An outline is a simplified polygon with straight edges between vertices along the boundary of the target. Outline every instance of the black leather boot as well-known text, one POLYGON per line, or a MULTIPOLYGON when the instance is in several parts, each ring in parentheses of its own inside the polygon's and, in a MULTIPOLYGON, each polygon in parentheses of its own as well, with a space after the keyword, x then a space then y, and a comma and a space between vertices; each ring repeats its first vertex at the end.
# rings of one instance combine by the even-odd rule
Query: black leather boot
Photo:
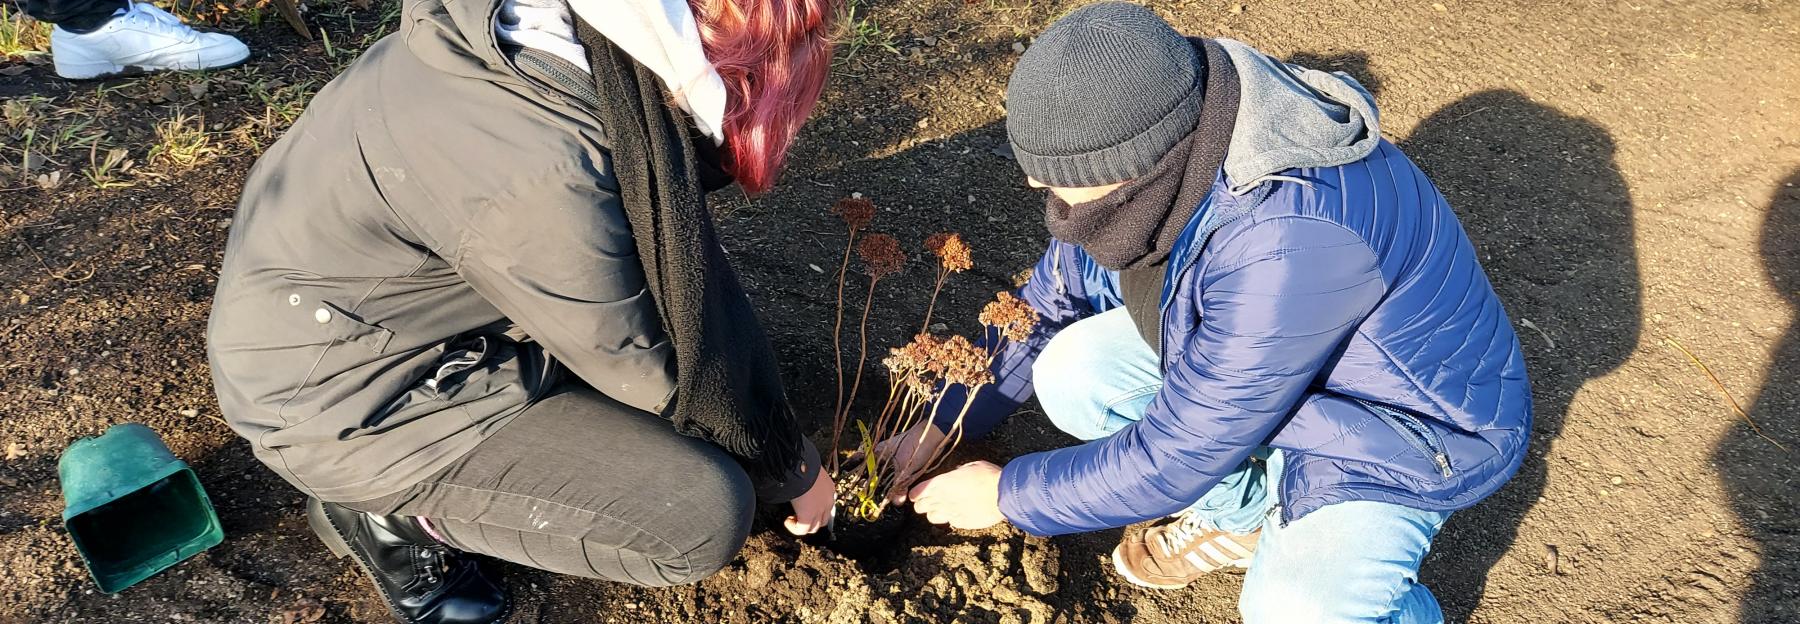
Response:
POLYGON ((484 572, 474 557, 451 549, 430 536, 411 518, 399 516, 378 516, 309 498, 307 513, 310 525, 337 558, 353 554, 357 562, 374 583, 397 618, 407 624, 490 624, 503 621, 511 612, 511 604, 503 588, 484 572))

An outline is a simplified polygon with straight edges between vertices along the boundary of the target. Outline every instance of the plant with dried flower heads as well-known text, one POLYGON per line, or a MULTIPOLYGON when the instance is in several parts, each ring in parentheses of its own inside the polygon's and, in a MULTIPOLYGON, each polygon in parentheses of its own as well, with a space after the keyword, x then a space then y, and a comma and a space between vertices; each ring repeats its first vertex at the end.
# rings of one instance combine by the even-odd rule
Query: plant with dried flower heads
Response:
MULTIPOLYGON (((842 434, 843 418, 840 414, 846 413, 843 361, 841 339, 844 311, 844 289, 852 253, 856 249, 857 235, 866 228, 875 215, 875 206, 871 200, 858 196, 842 198, 831 206, 829 212, 843 221, 848 230, 848 239, 836 278, 837 282, 837 294, 835 320, 833 335, 833 349, 836 365, 837 398, 834 410, 833 449, 837 447, 842 434)), ((832 461, 833 470, 836 470, 837 461, 834 454, 832 461)))
POLYGON ((909 488, 917 477, 938 467, 962 440, 964 420, 980 390, 993 383, 992 362, 1004 342, 1027 339, 1037 324, 1036 313, 1022 301, 1005 292, 982 312, 981 321, 990 335, 984 346, 957 335, 942 339, 928 333, 936 302, 949 275, 973 269, 970 249, 960 234, 939 233, 925 240, 925 248, 938 259, 937 275, 925 318, 925 329, 902 347, 889 349, 882 363, 888 374, 888 399, 877 415, 855 423, 862 440, 845 450, 842 438, 860 389, 868 354, 868 326, 876 289, 883 279, 902 271, 907 256, 893 236, 876 233, 857 238, 873 214, 873 204, 856 197, 838 202, 831 211, 844 219, 852 237, 838 275, 838 318, 834 330, 834 346, 838 359, 838 404, 833 415, 831 470, 840 476, 841 493, 852 516, 866 521, 878 518, 889 500, 909 488), (869 281, 859 324, 859 355, 848 393, 844 392, 841 339, 845 286, 852 252, 859 257, 869 281), (928 425, 938 413, 957 413, 944 436, 933 440, 928 425), (962 386, 961 406, 943 404, 951 389, 962 386), (859 458, 844 476, 841 464, 846 450, 859 458))
POLYGON ((857 518, 871 521, 880 515, 887 502, 911 486, 917 477, 937 469, 946 460, 963 438, 964 421, 980 391, 996 381, 991 369, 995 356, 1010 342, 1028 341, 1041 319, 1029 304, 1008 292, 1002 292, 983 309, 979 319, 990 337, 982 347, 958 335, 943 339, 922 332, 904 347, 893 349, 883 363, 889 373, 889 397, 872 428, 859 426, 863 439, 859 445, 862 458, 861 474, 852 476, 854 499, 848 507, 857 518), (962 402, 943 437, 928 444, 928 427, 922 426, 946 411, 943 401, 955 385, 963 387, 962 402), (900 446, 911 445, 910 452, 878 452, 877 443, 898 433, 900 446))
POLYGON ((925 248, 940 259, 935 286, 930 299, 921 331, 928 331, 935 306, 936 301, 946 279, 952 273, 958 273, 969 270, 973 267, 970 249, 959 233, 936 233, 926 239, 925 248))

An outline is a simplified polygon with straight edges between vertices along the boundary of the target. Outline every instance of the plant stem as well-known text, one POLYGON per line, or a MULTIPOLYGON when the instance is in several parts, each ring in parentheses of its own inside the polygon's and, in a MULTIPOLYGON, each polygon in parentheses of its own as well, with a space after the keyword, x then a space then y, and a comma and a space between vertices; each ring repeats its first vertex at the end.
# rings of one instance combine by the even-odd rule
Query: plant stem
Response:
POLYGON ((842 413, 838 420, 848 421, 848 413, 860 388, 860 381, 865 368, 867 352, 867 323, 873 300, 873 296, 879 278, 872 276, 859 326, 860 345, 858 362, 851 389, 843 406, 842 413))
POLYGON ((841 331, 843 322, 844 304, 843 296, 848 267, 856 236, 856 228, 850 227, 849 238, 837 277, 837 293, 836 318, 833 334, 834 355, 836 362, 837 400, 833 414, 833 435, 829 453, 831 457, 830 470, 834 475, 839 471, 839 452, 842 432, 846 421, 847 411, 844 406, 843 361, 841 342, 841 331))
POLYGON ((940 267, 933 293, 929 299, 927 312, 921 329, 921 333, 928 333, 935 306, 935 302, 939 294, 949 272, 947 269, 940 267))
POLYGON ((965 396, 965 401, 956 419, 951 426, 951 431, 946 433, 945 439, 939 443, 938 448, 933 451, 933 460, 923 472, 929 472, 936 469, 944 460, 948 458, 950 453, 960 442, 964 433, 963 424, 967 414, 972 406, 976 396, 984 385, 969 389, 965 396), (942 457, 938 456, 941 451, 942 457))

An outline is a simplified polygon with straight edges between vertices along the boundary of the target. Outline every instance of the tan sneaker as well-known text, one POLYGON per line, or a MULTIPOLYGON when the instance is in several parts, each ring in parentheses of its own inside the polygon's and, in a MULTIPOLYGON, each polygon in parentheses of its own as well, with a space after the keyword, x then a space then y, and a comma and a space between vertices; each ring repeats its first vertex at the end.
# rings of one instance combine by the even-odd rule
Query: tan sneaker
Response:
POLYGON ((1182 514, 1172 522, 1129 533, 1113 553, 1114 568, 1132 584, 1157 589, 1180 589, 1207 573, 1226 568, 1248 569, 1261 530, 1245 535, 1237 535, 1208 527, 1194 514, 1182 514))

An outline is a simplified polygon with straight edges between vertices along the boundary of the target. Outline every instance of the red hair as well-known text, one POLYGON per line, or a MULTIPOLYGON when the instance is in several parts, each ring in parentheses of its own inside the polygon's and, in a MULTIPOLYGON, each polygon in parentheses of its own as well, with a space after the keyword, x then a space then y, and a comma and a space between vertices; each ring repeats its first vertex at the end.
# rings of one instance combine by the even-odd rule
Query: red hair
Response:
POLYGON ((723 122, 725 167, 748 192, 759 193, 772 187, 785 162, 787 150, 817 102, 830 69, 833 0, 687 0, 694 13, 706 55, 724 81, 727 92, 727 106, 723 122))

